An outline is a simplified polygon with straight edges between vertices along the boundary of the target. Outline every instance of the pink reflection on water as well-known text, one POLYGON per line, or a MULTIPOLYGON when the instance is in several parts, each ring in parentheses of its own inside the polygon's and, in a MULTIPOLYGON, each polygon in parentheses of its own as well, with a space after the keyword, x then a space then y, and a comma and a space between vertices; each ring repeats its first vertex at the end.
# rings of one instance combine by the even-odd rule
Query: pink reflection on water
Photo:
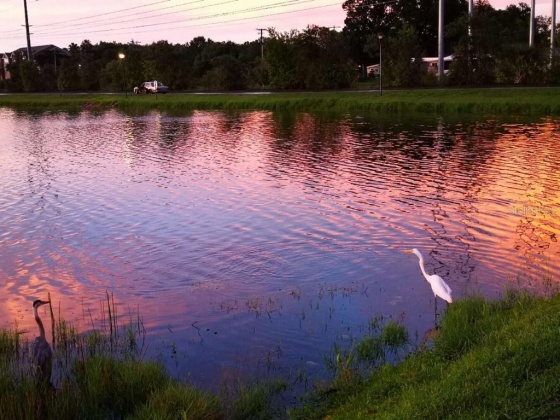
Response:
POLYGON ((329 118, 303 114, 195 112, 178 118, 157 112, 135 117, 112 112, 100 115, 80 114, 17 115, 4 111, 1 127, 6 135, 1 141, 0 251, 5 300, 0 306, 0 321, 7 325, 17 319, 19 328, 35 331, 30 303, 50 291, 57 311, 86 330, 91 328, 90 316, 101 323, 106 291, 113 292, 124 320, 138 309, 149 332, 187 347, 190 363, 210 368, 219 360, 225 372, 236 372, 235 365, 284 343, 283 354, 298 361, 298 350, 309 360, 339 337, 362 327, 377 312, 399 317, 405 311, 410 328, 426 329, 427 315, 432 313, 430 290, 426 288, 415 260, 407 259, 401 250, 418 246, 426 256, 429 271, 443 275, 458 297, 479 287, 487 294, 499 292, 511 276, 542 280, 544 266, 557 279, 559 214, 514 209, 552 209, 560 205, 557 189, 558 177, 554 167, 559 158, 557 121, 504 124, 487 120, 466 123, 378 121, 374 118, 329 118), (252 348, 248 355, 239 349, 252 348))

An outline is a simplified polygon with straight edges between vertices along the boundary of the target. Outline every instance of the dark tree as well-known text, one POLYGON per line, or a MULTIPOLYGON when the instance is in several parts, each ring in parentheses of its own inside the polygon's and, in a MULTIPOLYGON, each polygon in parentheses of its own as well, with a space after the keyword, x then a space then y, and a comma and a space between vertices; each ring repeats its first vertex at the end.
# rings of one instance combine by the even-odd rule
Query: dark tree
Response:
POLYGON ((224 55, 216 57, 212 61, 212 68, 206 75, 207 86, 212 89, 225 90, 239 90, 246 89, 247 85, 248 73, 245 67, 238 59, 230 55, 224 55))
POLYGON ((359 64, 362 70, 362 77, 366 77, 366 67, 372 60, 371 49, 367 47, 369 38, 377 34, 381 33, 386 35, 395 31, 401 24, 398 16, 394 11, 392 7, 382 0, 346 0, 342 6, 346 13, 345 26, 343 30, 350 53, 355 62, 359 64))
POLYGON ((356 73, 355 68, 345 44, 343 35, 331 29, 317 26, 310 26, 304 32, 293 31, 281 34, 272 29, 269 30, 269 36, 265 45, 265 56, 268 68, 271 87, 278 89, 327 89, 348 87, 354 82, 356 73))
POLYGON ((530 11, 526 4, 522 3, 518 6, 510 5, 504 10, 496 10, 485 0, 479 0, 476 4, 474 16, 470 20, 466 17, 457 21, 451 29, 461 36, 459 44, 456 49, 449 79, 450 83, 458 85, 485 85, 495 83, 515 84, 520 83, 542 83, 546 80, 548 42, 547 25, 542 18, 538 18, 536 41, 535 47, 528 47, 528 34, 530 11), (468 36, 467 28, 470 23, 472 36, 468 36))
POLYGON ((58 86, 60 90, 67 91, 72 91, 79 90, 81 86, 80 83, 79 64, 70 59, 63 61, 59 68, 58 73, 58 86))
POLYGON ((421 83, 421 74, 422 50, 416 32, 412 26, 405 25, 396 35, 387 42, 386 55, 386 78, 390 85, 396 86, 407 87, 419 86, 421 83))
MULTIPOLYGON (((433 56, 437 54, 438 29, 438 0, 401 0, 389 3, 385 0, 346 0, 342 5, 347 14, 344 31, 353 59, 362 66, 363 75, 365 75, 365 65, 373 62, 377 49, 371 47, 371 41, 367 41, 381 32, 386 40, 396 37, 398 32, 406 25, 414 29, 424 56, 433 56)), ((468 6, 466 0, 445 0, 445 25, 450 24, 467 12, 468 6)), ((446 37, 446 54, 451 53, 458 40, 452 37, 446 37)))

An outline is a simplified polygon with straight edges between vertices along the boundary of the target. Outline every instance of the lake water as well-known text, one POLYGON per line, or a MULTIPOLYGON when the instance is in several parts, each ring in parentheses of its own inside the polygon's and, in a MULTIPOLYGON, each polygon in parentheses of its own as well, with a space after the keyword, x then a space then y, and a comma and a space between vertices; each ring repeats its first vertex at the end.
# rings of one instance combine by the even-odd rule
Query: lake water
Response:
POLYGON ((496 298, 509 283, 540 290, 548 280, 559 280, 560 192, 560 139, 559 120, 544 118, 526 120, 464 116, 448 119, 440 117, 282 114, 261 111, 233 113, 195 112, 177 117, 156 111, 139 116, 120 113, 25 113, 0 108, 0 269, 1 281, 0 325, 14 325, 36 335, 30 303, 51 293, 57 311, 84 330, 90 328, 90 316, 96 320, 107 290, 113 293, 122 314, 139 309, 147 329, 148 357, 162 358, 173 375, 213 389, 229 378, 267 373, 288 374, 304 367, 312 378, 322 376, 324 355, 331 351, 333 343, 359 338, 370 318, 379 314, 404 321, 413 336, 433 326, 433 296, 420 271, 417 258, 402 251, 415 247, 423 251, 428 272, 440 274, 452 287, 455 299, 476 292, 496 298))

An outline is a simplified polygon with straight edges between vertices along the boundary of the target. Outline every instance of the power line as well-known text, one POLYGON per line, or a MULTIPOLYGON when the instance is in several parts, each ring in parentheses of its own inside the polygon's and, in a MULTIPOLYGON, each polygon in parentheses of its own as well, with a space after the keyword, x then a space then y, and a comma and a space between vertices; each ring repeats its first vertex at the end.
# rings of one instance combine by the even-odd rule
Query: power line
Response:
MULTIPOLYGON (((219 3, 186 9, 182 12, 197 10, 214 7, 220 5, 237 2, 239 0, 226 0, 219 3)), ((95 27, 99 27, 118 24, 123 23, 134 22, 138 20, 135 18, 133 19, 127 19, 119 21, 106 23, 94 26, 95 27)), ((55 28, 51 31, 48 30, 42 33, 46 34, 63 34, 68 30, 72 30, 74 29, 59 28, 55 28)), ((172 15, 177 15, 177 12, 170 12, 168 13, 158 14, 154 14, 146 19, 150 19, 172 15)), ((132 15, 151 13, 154 13, 151 11, 146 11, 142 12, 134 13, 132 15)), ((181 4, 183 5, 201 2, 202 0, 198 0, 194 1, 181 4)), ((83 24, 77 24, 73 25, 66 25, 69 26, 78 26, 83 27, 83 24)), ((95 21, 91 22, 87 22, 88 25, 100 21, 95 21)), ((102 20, 102 22, 106 22, 106 20, 102 20)), ((160 24, 167 24, 165 22, 160 24)), ((169 6, 172 7, 177 7, 175 6, 169 6)), ((116 18, 120 19, 121 17, 116 18)))
MULTIPOLYGON (((340 2, 339 2, 318 6, 304 8, 291 11, 279 12, 261 15, 253 17, 238 18, 222 21, 199 24, 178 26, 165 28, 169 30, 180 29, 187 29, 196 28, 219 25, 225 25, 230 24, 236 22, 248 21, 253 20, 262 20, 262 18, 267 17, 293 14, 305 11, 318 9, 335 6, 340 6, 340 2)), ((133 34, 150 32, 155 31, 152 29, 147 30, 138 30, 133 32, 133 34)), ((132 33, 128 31, 126 32, 118 32, 115 34, 122 35, 128 35, 132 33)), ((61 36, 67 36, 65 35, 58 35, 61 36)))
MULTIPOLYGON (((225 25, 237 22, 256 20, 262 20, 262 18, 271 17, 275 17, 283 15, 288 15, 305 11, 313 10, 340 5, 340 2, 336 2, 325 5, 303 8, 290 11, 279 12, 266 14, 252 17, 248 17, 232 19, 221 21, 205 23, 201 24, 187 25, 178 26, 167 28, 168 30, 179 29, 196 28, 203 27, 219 25, 225 25)), ((151 29, 146 31, 135 31, 135 33, 140 33, 151 32, 151 29)), ((121 34, 127 34, 130 32, 122 32, 121 34)))
MULTIPOLYGON (((126 17, 142 15, 149 14, 153 14, 149 18, 156 16, 163 16, 172 14, 176 14, 178 12, 174 12, 159 14, 154 14, 154 10, 149 10, 145 11, 131 13, 127 13, 126 17)), ((195 1, 190 1, 176 5, 168 6, 157 9, 159 10, 163 10, 181 7, 186 5, 203 2, 205 0, 193 0, 195 1)), ((88 25, 99 22, 105 22, 117 19, 121 19, 125 16, 118 16, 113 18, 90 21, 85 23, 88 25)), ((76 20, 81 20, 91 19, 94 17, 102 16, 100 15, 92 15, 94 16, 84 17, 76 20)), ((74 23, 65 26, 79 26, 84 25, 84 23, 74 23)), ((60 24, 58 23, 54 23, 50 24, 36 25, 39 26, 52 26, 60 24)), ((112 22, 117 23, 127 22, 135 19, 127 19, 123 21, 112 22)), ((165 0, 161 2, 151 3, 150 5, 158 4, 159 3, 167 2, 170 0, 165 0)), ((200 9, 198 8, 184 9, 183 11, 188 11, 200 9)), ((207 8, 215 5, 206 5, 199 8, 207 8)), ((135 9, 139 7, 135 7, 127 10, 135 9)), ((66 21, 67 22, 74 22, 75 20, 66 21)), ((110 12, 113 13, 121 13, 120 12, 110 12)), ((231 0, 236 1, 238 0, 231 0)))
MULTIPOLYGON (((116 19, 121 19, 125 16, 118 16, 113 18, 98 20, 82 23, 73 23, 64 26, 80 26, 89 25, 94 23, 103 22, 100 26, 106 26, 114 24, 132 22, 136 21, 136 18, 129 18, 132 16, 136 16, 144 14, 152 14, 146 18, 151 19, 172 15, 177 15, 176 11, 165 13, 156 13, 152 10, 126 14, 126 19, 118 21, 113 21, 116 19)), ((50 27, 65 23, 91 19, 96 17, 119 13, 139 8, 157 4, 169 1, 170 0, 164 0, 157 2, 151 3, 144 5, 101 14, 92 15, 76 19, 56 22, 47 24, 35 25, 38 27, 50 27)), ((267 8, 292 4, 299 0, 284 0, 280 2, 262 6, 258 6, 247 9, 243 9, 241 12, 253 9, 257 10, 263 8, 267 8)), ((209 4, 199 7, 180 10, 182 12, 204 9, 238 1, 239 0, 230 0, 217 3, 209 4)), ((158 11, 175 8, 204 1, 205 0, 194 0, 175 5, 159 8, 158 11)), ((160 24, 167 24, 167 21, 160 24)), ((60 29, 53 28, 55 31, 60 29)), ((172 24, 177 21, 171 21, 172 24)), ((66 28, 60 28, 61 31, 66 28)), ((318 1, 316 0, 307 0, 310 1, 318 1)))
POLYGON ((262 28, 257 28, 257 31, 260 31, 260 36, 261 54, 261 59, 265 58, 264 57, 264 48, 263 37, 263 33, 264 31, 268 31, 268 29, 262 28))
MULTIPOLYGON (((106 16, 113 14, 121 13, 126 12, 137 9, 157 5, 157 4, 166 3, 171 0, 161 0, 159 1, 145 4, 128 8, 118 10, 110 12, 107 12, 89 16, 73 19, 46 24, 40 25, 35 26, 45 26, 56 25, 85 20, 90 19, 95 17, 106 16)), ((204 1, 200 0, 198 1, 204 1)))
MULTIPOLYGON (((88 27, 83 28, 83 25, 78 25, 83 29, 81 33, 72 32, 74 29, 58 28, 54 28, 51 30, 43 30, 40 34, 80 34, 86 31, 93 33, 100 32, 104 32, 127 29, 133 29, 139 27, 151 26, 166 25, 186 21, 184 20, 203 19, 217 15, 216 13, 213 14, 205 15, 189 19, 190 18, 185 19, 153 23, 149 23, 144 25, 139 25, 126 27, 92 30, 88 30, 88 27)), ((213 7, 230 3, 233 3, 239 0, 228 0, 218 3, 214 3, 209 5, 186 9, 185 11, 190 11, 213 7)), ((93 26, 95 28, 100 28, 104 26, 113 25, 118 23, 137 22, 137 19, 127 19, 117 22, 111 22, 93 26)), ((147 19, 153 19, 159 17, 170 15, 176 15, 175 11, 170 13, 159 14, 148 17, 147 19)), ((275 3, 275 5, 291 3, 298 0, 290 0, 279 3, 275 3)), ((237 13, 246 11, 251 9, 244 9, 237 12, 225 12, 220 14, 237 13)), ((255 8, 251 8, 256 10, 265 6, 255 8)), ((307 0, 310 1, 317 1, 315 0, 307 0)), ((272 5, 266 6, 271 7, 272 5)))
MULTIPOLYGON (((292 5, 296 2, 299 4, 314 2, 319 0, 290 0, 263 6, 252 7, 235 11, 229 11, 204 15, 163 22, 152 23, 116 28, 89 30, 88 33, 112 32, 116 30, 133 29, 166 25, 188 21, 193 21, 209 19, 249 12, 260 11, 270 9, 286 7, 292 5)), ((80 31, 79 33, 73 32, 67 32, 63 29, 56 29, 52 31, 44 31, 40 34, 49 34, 70 35, 81 34, 85 31, 80 31)), ((221 3, 213 4, 213 6, 234 2, 238 0, 228 0, 221 3)), ((135 21, 135 19, 131 19, 130 21, 135 21)), ((97 25, 101 27, 106 25, 97 25)))
MULTIPOLYGON (((307 11, 320 9, 335 6, 340 6, 340 1, 337 2, 285 11, 264 14, 260 14, 256 16, 243 17, 198 24, 190 24, 175 26, 168 26, 165 30, 183 29, 221 25, 226 25, 238 22, 257 20, 261 20, 268 17, 274 17, 307 11)), ((154 24, 150 25, 138 25, 134 27, 127 27, 107 29, 96 31, 89 32, 109 32, 120 35, 131 35, 141 33, 147 33, 159 30, 151 28, 154 24), (151 29, 142 30, 147 27, 151 29), (127 31, 125 32, 116 32, 118 31, 127 31)), ((187 20, 191 21, 202 20, 208 20, 242 13, 246 13, 248 9, 243 9, 238 11, 223 13, 217 13, 195 17, 187 20)), ((35 34, 35 38, 57 38, 75 35, 83 35, 84 31, 67 33, 53 33, 48 31, 35 34)), ((272 8, 271 5, 265 6, 249 8, 252 11, 259 11, 272 8)), ((278 6, 278 2, 274 8, 282 7, 288 7, 294 4, 293 0, 289 2, 283 2, 284 6, 278 6)), ((8 36, 4 37, 0 37, 0 39, 9 39, 20 38, 15 36, 8 36)), ((317 0, 309 0, 302 2, 298 2, 298 4, 311 2, 317 0)), ((156 25, 169 25, 170 22, 163 22, 156 25)))
MULTIPOLYGON (((35 25, 35 27, 53 26, 67 23, 72 22, 81 21, 97 17, 126 12, 137 9, 151 6, 167 2, 171 0, 161 0, 159 1, 146 4, 118 10, 89 16, 62 21, 55 22, 44 24, 35 25)), ((19 30, 13 30, 1 31, 0 33, 4 33, 20 31, 19 30)), ((77 23, 79 24, 67 25, 68 26, 83 25, 83 23, 77 23)), ((198 0, 194 2, 199 2, 204 0, 198 0)), ((88 24, 93 22, 85 22, 88 24)), ((149 13, 150 11, 146 12, 149 13)))
MULTIPOLYGON (((340 6, 340 2, 336 2, 325 5, 309 7, 295 10, 291 11, 279 12, 262 15, 255 17, 249 17, 232 19, 224 21, 212 22, 204 24, 190 25, 189 24, 188 28, 204 27, 208 26, 228 24, 228 23, 245 21, 250 20, 262 20, 263 17, 270 17, 274 16, 287 15, 304 11, 312 10, 330 7, 335 6, 340 6)), ((186 27, 175 27, 170 29, 180 29, 186 27)))

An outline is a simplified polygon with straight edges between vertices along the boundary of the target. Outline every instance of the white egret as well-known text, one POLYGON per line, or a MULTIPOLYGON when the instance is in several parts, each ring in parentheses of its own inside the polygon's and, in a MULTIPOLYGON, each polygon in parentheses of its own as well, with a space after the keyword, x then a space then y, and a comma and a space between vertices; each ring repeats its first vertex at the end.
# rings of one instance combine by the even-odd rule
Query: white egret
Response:
POLYGON ((437 298, 438 296, 449 303, 452 303, 452 291, 451 289, 440 276, 436 275, 437 274, 430 275, 426 272, 424 266, 424 262, 422 254, 415 247, 414 249, 405 251, 406 252, 415 254, 419 259, 419 263, 422 273, 427 281, 430 283, 434 295, 435 315, 435 319, 437 316, 437 298))
POLYGON ((42 305, 50 303, 50 301, 35 300, 33 303, 34 317, 39 327, 40 335, 34 339, 32 350, 32 360, 38 379, 46 384, 50 384, 50 380, 52 369, 52 351, 46 339, 44 326, 38 314, 38 308, 42 305))

